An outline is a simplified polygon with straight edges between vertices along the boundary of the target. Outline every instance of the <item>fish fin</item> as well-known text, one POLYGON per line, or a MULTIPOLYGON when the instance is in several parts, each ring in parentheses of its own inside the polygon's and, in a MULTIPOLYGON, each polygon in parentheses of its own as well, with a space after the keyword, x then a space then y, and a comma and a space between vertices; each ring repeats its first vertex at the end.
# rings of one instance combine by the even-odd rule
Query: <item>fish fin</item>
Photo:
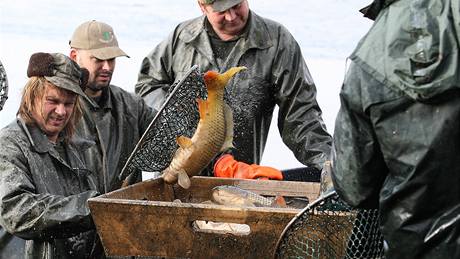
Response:
POLYGON ((233 113, 231 107, 227 104, 225 102, 224 107, 224 115, 226 128, 226 132, 225 141, 220 151, 225 151, 229 149, 234 147, 233 144, 233 132, 234 134, 233 128, 234 124, 233 123, 233 113))
POLYGON ((283 208, 287 207, 287 205, 286 201, 283 196, 277 195, 274 199, 272 204, 278 207, 282 207, 283 208))
POLYGON ((200 119, 203 119, 207 117, 208 107, 208 101, 203 99, 197 99, 198 107, 199 111, 200 119))
POLYGON ((178 136, 176 139, 177 142, 179 146, 183 149, 185 149, 191 146, 193 142, 192 141, 191 139, 185 136, 178 136))
POLYGON ((178 183, 182 188, 187 189, 190 187, 191 183, 190 179, 188 175, 184 169, 181 169, 178 173, 178 183))

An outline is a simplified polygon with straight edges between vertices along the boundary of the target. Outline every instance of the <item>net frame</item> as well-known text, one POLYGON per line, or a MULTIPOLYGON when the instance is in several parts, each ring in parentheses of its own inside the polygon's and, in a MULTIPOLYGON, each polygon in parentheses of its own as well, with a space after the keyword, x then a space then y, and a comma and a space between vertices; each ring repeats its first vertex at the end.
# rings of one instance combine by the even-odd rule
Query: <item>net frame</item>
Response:
POLYGON ((379 229, 379 215, 378 210, 374 209, 365 210, 352 208, 340 199, 336 192, 332 191, 310 204, 295 216, 286 227, 280 237, 277 243, 274 258, 384 258, 383 242, 383 238, 379 229))
POLYGON ((204 83, 203 76, 200 72, 196 64, 186 72, 182 78, 174 83, 170 88, 165 101, 153 119, 130 155, 121 172, 119 178, 124 179, 136 170, 151 172, 160 172, 166 168, 171 161, 178 146, 176 139, 179 136, 185 136, 191 138, 197 127, 199 120, 199 114, 197 102, 198 98, 203 99, 207 99, 207 91, 204 83))

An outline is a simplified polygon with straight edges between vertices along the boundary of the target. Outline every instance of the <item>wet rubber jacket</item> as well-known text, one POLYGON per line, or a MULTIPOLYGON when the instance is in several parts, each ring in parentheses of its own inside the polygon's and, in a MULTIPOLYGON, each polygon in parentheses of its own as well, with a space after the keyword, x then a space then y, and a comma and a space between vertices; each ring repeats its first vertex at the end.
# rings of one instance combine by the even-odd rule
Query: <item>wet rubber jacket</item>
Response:
MULTIPOLYGON (((91 218, 87 200, 100 194, 96 190, 94 174, 87 170, 78 154, 78 150, 83 148, 74 143, 66 145, 67 163, 51 145, 45 135, 36 127, 26 125, 19 119, 0 131, 0 225, 8 232, 18 237, 26 239, 25 258, 88 258, 95 245, 96 230, 91 218)), ((10 258, 7 254, 5 258, 10 258)))
POLYGON ((248 70, 237 74, 226 88, 226 98, 233 110, 234 124, 234 145, 237 151, 233 153, 237 160, 249 163, 260 163, 264 149, 275 105, 279 106, 278 127, 284 142, 293 152, 298 160, 306 165, 312 165, 320 168, 330 152, 331 138, 327 132, 321 116, 321 111, 316 100, 316 89, 298 44, 285 27, 273 21, 260 17, 251 11, 247 37, 241 37, 231 51, 223 66, 219 67, 214 59, 209 37, 205 29, 205 15, 179 24, 166 40, 162 42, 143 60, 135 91, 145 98, 148 104, 157 108, 161 106, 169 87, 175 80, 179 79, 194 65, 198 65, 201 71, 213 70, 223 72, 234 66, 246 66, 248 70))
MULTIPOLYGON (((84 160, 86 164, 91 171, 98 172, 98 189, 102 194, 120 188, 123 179, 119 179, 118 177, 131 153, 152 120, 155 114, 154 110, 146 104, 143 99, 136 95, 128 92, 117 86, 111 85, 103 90, 101 106, 86 96, 82 99, 83 117, 78 125, 77 134, 82 138, 88 141, 91 147, 83 152, 84 160)), ((141 179, 139 173, 137 181, 141 179)))
POLYGON ((334 186, 341 197, 353 206, 365 208, 379 208, 381 215, 381 228, 386 244, 386 258, 460 258, 460 82, 459 52, 460 18, 460 1, 423 0, 413 1, 399 0, 383 10, 368 33, 361 41, 351 57, 352 62, 340 94, 341 107, 336 120, 334 135, 333 176, 334 186))

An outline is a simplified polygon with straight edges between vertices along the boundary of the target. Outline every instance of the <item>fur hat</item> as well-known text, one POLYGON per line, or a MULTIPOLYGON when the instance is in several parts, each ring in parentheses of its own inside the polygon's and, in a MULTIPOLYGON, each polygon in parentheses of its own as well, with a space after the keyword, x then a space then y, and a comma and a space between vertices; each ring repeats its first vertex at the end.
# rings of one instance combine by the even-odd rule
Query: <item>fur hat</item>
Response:
POLYGON ((68 90, 83 96, 83 92, 88 82, 89 74, 88 70, 84 68, 80 68, 78 64, 65 55, 58 53, 47 53, 39 52, 31 55, 27 71, 27 77, 42 76, 57 87, 68 90))

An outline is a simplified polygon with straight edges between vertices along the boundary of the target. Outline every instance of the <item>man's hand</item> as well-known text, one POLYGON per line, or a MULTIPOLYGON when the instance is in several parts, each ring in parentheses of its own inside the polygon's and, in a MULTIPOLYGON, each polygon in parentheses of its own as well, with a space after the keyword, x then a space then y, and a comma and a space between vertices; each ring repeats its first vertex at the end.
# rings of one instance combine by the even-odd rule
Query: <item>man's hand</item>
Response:
POLYGON ((254 164, 249 165, 249 164, 242 162, 236 161, 233 156, 229 154, 226 154, 221 157, 217 161, 214 166, 214 175, 217 177, 235 178, 246 179, 265 179, 282 180, 283 178, 281 171, 271 167, 266 166, 262 166, 254 164))

